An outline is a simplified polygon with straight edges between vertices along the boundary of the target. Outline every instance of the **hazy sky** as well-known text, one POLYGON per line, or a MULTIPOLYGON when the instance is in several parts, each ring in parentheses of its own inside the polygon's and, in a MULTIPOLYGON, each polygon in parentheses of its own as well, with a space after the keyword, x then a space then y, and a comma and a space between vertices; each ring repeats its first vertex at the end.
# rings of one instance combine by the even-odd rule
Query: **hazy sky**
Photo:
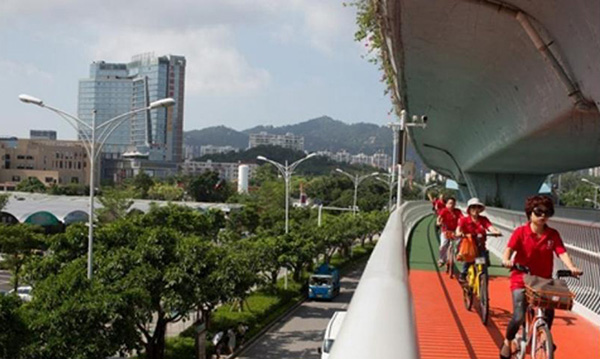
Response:
POLYGON ((29 136, 29 129, 56 129, 61 140, 75 138, 75 131, 50 111, 19 103, 18 94, 25 93, 41 98, 47 103, 76 114, 78 79, 88 77, 90 62, 97 60, 112 62, 128 62, 133 54, 145 52, 184 55, 187 59, 187 68, 184 129, 188 130, 223 124, 240 130, 260 124, 284 125, 326 115, 347 122, 368 122, 383 124, 389 121, 390 100, 383 95, 384 86, 379 81, 381 75, 375 66, 360 56, 365 54, 364 44, 354 42, 355 16, 354 8, 344 7, 341 0, 94 0, 0 0, 0 135, 29 136))

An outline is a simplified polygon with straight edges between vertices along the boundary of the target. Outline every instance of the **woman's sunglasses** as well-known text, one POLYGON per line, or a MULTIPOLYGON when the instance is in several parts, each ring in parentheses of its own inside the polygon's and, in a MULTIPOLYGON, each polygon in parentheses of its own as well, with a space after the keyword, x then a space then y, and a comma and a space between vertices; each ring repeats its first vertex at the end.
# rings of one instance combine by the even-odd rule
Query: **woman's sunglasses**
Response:
POLYGON ((535 207, 532 212, 538 217, 542 217, 543 216, 547 217, 547 218, 552 216, 553 215, 553 211, 547 209, 535 207))

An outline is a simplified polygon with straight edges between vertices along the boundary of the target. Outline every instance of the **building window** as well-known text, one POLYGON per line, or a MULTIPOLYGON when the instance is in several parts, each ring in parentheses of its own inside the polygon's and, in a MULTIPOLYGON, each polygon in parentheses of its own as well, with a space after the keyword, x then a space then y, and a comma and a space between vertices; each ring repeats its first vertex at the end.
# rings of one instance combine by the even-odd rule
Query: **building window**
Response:
POLYGON ((52 177, 45 177, 45 181, 46 183, 50 183, 54 182, 54 178, 52 177))
POLYGON ((61 161, 59 161, 59 168, 63 168, 63 162, 61 161))
POLYGON ((15 182, 20 182, 20 176, 12 176, 12 181, 15 182))
POLYGON ((28 155, 27 157, 26 155, 26 159, 31 160, 35 159, 33 157, 33 156, 28 155))
POLYGON ((25 156, 21 155, 17 155, 17 159, 25 159, 25 156))
POLYGON ((72 177, 71 179, 71 183, 78 184, 79 182, 79 178, 77 177, 72 177))

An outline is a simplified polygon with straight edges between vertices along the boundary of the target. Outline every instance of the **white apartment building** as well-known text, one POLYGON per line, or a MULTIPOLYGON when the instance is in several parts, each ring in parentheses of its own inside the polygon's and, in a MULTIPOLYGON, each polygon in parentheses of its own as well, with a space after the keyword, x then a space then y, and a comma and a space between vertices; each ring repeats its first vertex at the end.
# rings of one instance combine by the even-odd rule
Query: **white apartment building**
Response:
MULTIPOLYGON (((232 183, 237 183, 240 163, 234 162, 214 162, 209 160, 207 161, 186 161, 180 164, 180 171, 185 174, 196 175, 211 171, 218 172, 220 178, 224 179, 232 183)), ((249 168, 249 178, 252 178, 258 166, 257 164, 246 164, 249 168)))
POLYGON ((304 151, 304 136, 296 136, 291 133, 287 133, 284 135, 270 134, 264 131, 259 133, 249 135, 249 148, 257 147, 263 145, 278 146, 295 150, 300 151, 304 151))
POLYGON ((208 145, 204 145, 200 147, 200 156, 218 154, 232 152, 236 152, 240 149, 230 146, 220 146, 208 145))

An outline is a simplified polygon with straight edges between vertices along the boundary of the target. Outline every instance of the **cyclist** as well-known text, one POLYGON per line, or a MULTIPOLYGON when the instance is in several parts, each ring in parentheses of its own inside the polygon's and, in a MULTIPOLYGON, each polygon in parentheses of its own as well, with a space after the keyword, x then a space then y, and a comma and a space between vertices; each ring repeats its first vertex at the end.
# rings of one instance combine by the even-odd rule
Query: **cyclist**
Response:
POLYGON ((449 197, 446 202, 445 207, 439 212, 437 220, 437 225, 441 227, 440 240, 439 257, 438 266, 442 267, 446 263, 448 248, 450 242, 445 233, 449 231, 455 232, 459 220, 463 215, 460 209, 455 208, 456 200, 454 197, 449 197))
POLYGON ((445 195, 442 193, 439 194, 438 198, 434 198, 431 194, 432 193, 428 193, 428 196, 431 202, 433 207, 433 211, 438 215, 441 210, 445 208, 445 203, 446 203, 445 199, 445 195))
MULTIPOLYGON (((488 264, 489 262, 489 254, 486 249, 485 245, 487 229, 494 234, 501 235, 501 232, 493 226, 487 217, 480 215, 485 209, 484 203, 483 205, 478 198, 471 198, 467 203, 467 215, 459 219, 456 230, 457 237, 461 237, 470 234, 476 242, 479 251, 484 251, 488 264)), ((459 278, 460 281, 464 282, 469 268, 475 262, 465 262, 459 278)))
MULTIPOLYGON (((551 279, 553 271, 553 256, 555 252, 568 269, 576 276, 583 273, 574 265, 565 248, 558 231, 548 226, 547 221, 555 213, 552 199, 546 196, 536 195, 526 199, 525 206, 525 212, 528 219, 527 223, 515 229, 503 254, 502 262, 505 267, 512 268, 515 263, 528 267, 531 275, 551 279), (510 259, 516 251, 514 260, 510 259)), ((510 289, 512 293, 513 309, 513 316, 507 327, 505 340, 500 352, 500 358, 510 358, 511 352, 511 344, 524 320, 527 305, 525 295, 525 288, 522 271, 512 270, 510 276, 510 289)), ((550 329, 554 316, 554 309, 546 309, 546 320, 550 329)))

